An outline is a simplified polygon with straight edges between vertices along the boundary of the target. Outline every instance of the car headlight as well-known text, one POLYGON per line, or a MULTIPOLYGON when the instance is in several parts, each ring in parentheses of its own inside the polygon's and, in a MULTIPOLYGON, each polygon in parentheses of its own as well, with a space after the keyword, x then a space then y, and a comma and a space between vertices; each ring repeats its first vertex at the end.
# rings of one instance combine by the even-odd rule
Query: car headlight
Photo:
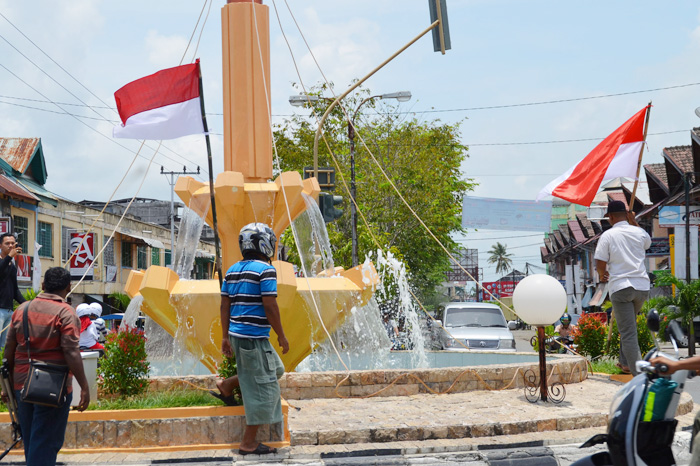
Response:
POLYGON ((448 348, 454 347, 455 345, 455 340, 452 338, 448 338, 445 343, 445 347, 448 348))
POLYGON ((499 341, 499 348, 502 349, 514 349, 516 348, 515 339, 511 339, 507 340, 503 339, 499 341))

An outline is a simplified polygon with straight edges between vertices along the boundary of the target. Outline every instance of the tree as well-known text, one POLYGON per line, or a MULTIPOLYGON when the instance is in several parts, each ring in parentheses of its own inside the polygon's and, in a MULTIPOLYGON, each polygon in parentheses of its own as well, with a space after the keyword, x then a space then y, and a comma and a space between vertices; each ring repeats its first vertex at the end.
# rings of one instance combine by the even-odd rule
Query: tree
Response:
MULTIPOLYGON (((392 187, 392 182, 410 206, 430 230, 451 253, 457 252, 458 246, 452 239, 452 233, 461 232, 462 197, 475 185, 461 174, 461 166, 467 155, 467 148, 460 143, 460 124, 443 124, 439 120, 427 121, 395 112, 397 107, 371 101, 361 107, 363 112, 354 120, 357 131, 355 159, 358 213, 358 240, 360 261, 370 252, 377 249, 375 237, 384 249, 389 249, 404 261, 410 274, 411 285, 423 297, 433 294, 437 285, 444 281, 444 274, 450 265, 449 257, 428 233, 392 187), (366 217, 368 225, 363 222, 362 216, 366 217)), ((350 166, 347 115, 337 106, 324 124, 324 137, 319 144, 319 166, 329 165, 336 168, 336 194, 344 197, 343 209, 346 213, 339 220, 327 225, 336 264, 347 268, 351 266, 351 247, 350 194, 346 189, 350 184, 350 166), (330 155, 329 147, 335 156, 338 166, 330 155)), ((299 170, 312 164, 313 144, 316 121, 297 117, 287 121, 274 132, 282 171, 299 170)), ((362 89, 352 97, 345 98, 344 104, 350 117, 360 101, 371 93, 362 89)), ((318 116, 323 114, 329 102, 322 99, 312 104, 318 116)), ((327 86, 319 86, 313 92, 320 95, 327 86)))
POLYGON ((513 254, 507 252, 507 245, 504 245, 498 242, 490 248, 492 249, 488 252, 489 254, 488 263, 492 264, 496 264, 496 274, 507 273, 512 267, 512 258, 513 254))
POLYGON ((655 283, 657 287, 674 285, 676 288, 675 296, 667 296, 661 297, 660 302, 656 305, 667 314, 669 319, 673 319, 680 318, 683 323, 688 329, 688 355, 692 357, 695 353, 695 338, 693 321, 694 317, 700 316, 700 280, 692 280, 689 283, 668 273, 658 276, 655 283))

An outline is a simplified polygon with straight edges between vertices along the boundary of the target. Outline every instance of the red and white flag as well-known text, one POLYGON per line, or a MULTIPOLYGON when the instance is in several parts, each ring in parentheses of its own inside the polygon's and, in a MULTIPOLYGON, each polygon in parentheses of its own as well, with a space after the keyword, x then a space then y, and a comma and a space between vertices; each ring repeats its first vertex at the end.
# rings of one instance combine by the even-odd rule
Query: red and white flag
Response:
POLYGON ((579 205, 590 206, 602 183, 618 177, 636 178, 638 163, 644 141, 644 125, 646 116, 651 106, 647 106, 636 114, 606 138, 592 151, 584 158, 562 175, 552 181, 539 192, 536 199, 538 201, 549 195, 555 196, 579 205))
POLYGON ((113 128, 113 137, 120 138, 166 140, 188 135, 204 133, 199 85, 199 59, 195 63, 166 69, 127 84, 114 93, 122 125, 113 128))

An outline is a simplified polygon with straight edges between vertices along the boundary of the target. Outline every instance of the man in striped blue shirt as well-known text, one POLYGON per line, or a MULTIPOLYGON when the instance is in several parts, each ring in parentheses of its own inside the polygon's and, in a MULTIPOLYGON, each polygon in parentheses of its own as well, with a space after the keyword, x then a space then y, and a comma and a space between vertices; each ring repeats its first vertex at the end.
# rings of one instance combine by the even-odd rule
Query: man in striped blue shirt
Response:
POLYGON ((244 226, 239 236, 239 244, 243 259, 228 269, 222 289, 220 313, 223 333, 222 337, 222 352, 226 357, 235 354, 238 376, 216 382, 221 394, 211 393, 231 405, 234 387, 240 387, 246 416, 246 426, 239 450, 240 455, 276 453, 276 449, 257 442, 255 438, 260 425, 282 422, 281 396, 278 380, 284 373, 283 363, 269 342, 270 328, 274 329, 283 354, 288 352, 289 345, 282 328, 279 309, 276 301, 277 291, 276 269, 269 263, 275 253, 276 235, 266 224, 255 223, 244 226))

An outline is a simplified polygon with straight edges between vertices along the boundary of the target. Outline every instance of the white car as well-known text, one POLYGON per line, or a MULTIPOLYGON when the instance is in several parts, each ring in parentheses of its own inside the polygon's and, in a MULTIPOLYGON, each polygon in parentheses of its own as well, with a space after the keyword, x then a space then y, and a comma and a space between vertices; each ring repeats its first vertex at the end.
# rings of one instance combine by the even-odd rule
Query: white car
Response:
POLYGON ((476 351, 497 351, 516 352, 515 340, 511 330, 515 328, 516 322, 507 323, 501 308, 493 304, 473 302, 446 303, 443 315, 443 325, 449 334, 439 329, 442 334, 441 343, 442 350, 455 351, 478 350, 476 351))

